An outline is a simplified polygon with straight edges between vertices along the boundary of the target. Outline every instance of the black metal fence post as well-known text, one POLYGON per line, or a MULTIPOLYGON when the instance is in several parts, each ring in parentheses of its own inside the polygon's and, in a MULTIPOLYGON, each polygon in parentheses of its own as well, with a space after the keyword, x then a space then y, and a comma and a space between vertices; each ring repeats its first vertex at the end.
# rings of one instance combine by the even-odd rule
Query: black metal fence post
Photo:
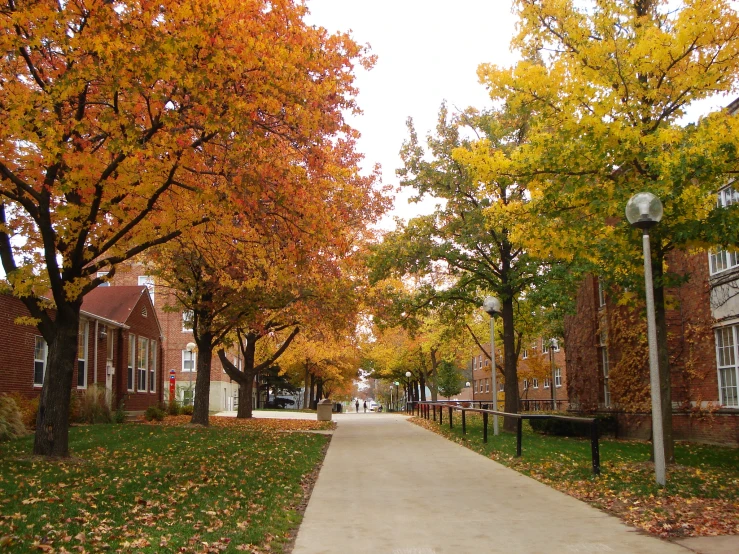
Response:
POLYGON ((435 423, 436 419, 436 405, 432 406, 433 410, 433 420, 435 423))
POLYGON ((600 475, 599 443, 597 419, 593 419, 591 426, 591 442, 592 464, 592 471, 594 475, 600 475))
POLYGON ((440 425, 443 424, 443 406, 440 406, 439 411, 439 421, 440 425))
POLYGON ((488 413, 484 411, 483 416, 483 442, 486 443, 488 442, 488 413))
POLYGON ((451 407, 448 408, 449 412, 449 428, 452 429, 453 427, 453 416, 452 412, 453 408, 451 407))
POLYGON ((517 420, 517 438, 516 457, 521 457, 522 453, 522 424, 523 420, 520 416, 517 420))
POLYGON ((466 412, 463 408, 462 410, 462 415, 461 413, 462 419, 462 432, 464 436, 466 433, 466 415, 465 417, 466 412))

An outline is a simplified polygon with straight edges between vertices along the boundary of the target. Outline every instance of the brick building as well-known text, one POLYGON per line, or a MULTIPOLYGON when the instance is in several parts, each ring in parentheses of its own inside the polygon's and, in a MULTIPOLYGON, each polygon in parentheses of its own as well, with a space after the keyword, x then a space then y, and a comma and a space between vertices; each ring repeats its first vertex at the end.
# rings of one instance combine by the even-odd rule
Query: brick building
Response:
MULTIPOLYGON (((87 295, 82 303, 80 329, 78 336, 78 358, 73 377, 73 386, 80 395, 91 386, 104 386, 106 401, 113 410, 123 403, 125 410, 136 412, 145 410, 148 406, 162 403, 161 335, 158 321, 146 287, 128 287, 96 289, 87 295)), ((4 371, 0 373, 0 392, 15 392, 30 398, 40 395, 46 368, 47 344, 35 326, 15 324, 17 318, 31 316, 20 300, 9 295, 0 295, 0 347, 5 353, 4 371)))
MULTIPOLYGON (((550 410, 552 406, 552 379, 555 384, 554 390, 558 410, 567 409, 567 391, 564 349, 556 341, 550 359, 549 340, 539 337, 531 342, 526 348, 522 348, 518 362, 518 367, 520 411, 531 411, 550 410)), ((473 356, 468 366, 468 373, 471 377, 470 397, 475 400, 492 402, 492 368, 489 357, 489 345, 484 346, 486 354, 478 353, 473 356)), ((497 376, 498 396, 499 405, 504 401, 504 378, 500 372, 497 376)), ((496 356, 499 366, 502 366, 501 352, 496 349, 496 356)))
MULTIPOLYGON (((144 264, 133 263, 128 266, 120 268, 115 277, 108 283, 113 288, 136 285, 145 286, 149 289, 155 310, 162 328, 162 341, 164 378, 168 384, 171 374, 175 377, 175 399, 185 405, 193 405, 195 385, 197 375, 196 371, 197 351, 188 349, 188 344, 193 343, 193 335, 188 313, 179 306, 175 296, 165 287, 155 285, 155 278, 148 273, 144 264)), ((238 404, 238 384, 230 379, 223 368, 215 352, 211 363, 209 405, 210 411, 235 410, 238 404)), ((243 366, 241 356, 230 352, 229 357, 240 370, 243 366)), ((169 403, 169 384, 164 392, 164 400, 169 403)))
MULTIPOLYGON (((671 252, 667 262, 671 272, 685 277, 683 285, 667 290, 668 308, 666 315, 673 407, 673 430, 675 438, 711 443, 739 445, 739 261, 738 252, 719 250, 708 253, 671 252)), ((636 311, 617 305, 618 291, 608 292, 596 276, 589 276, 578 291, 576 314, 565 319, 565 339, 568 346, 566 363, 570 379, 568 385, 572 409, 583 411, 607 411, 617 415, 620 435, 649 439, 651 429, 648 358, 646 347, 646 324, 636 311)), ((730 183, 718 192, 718 203, 725 206, 739 202, 739 194, 730 183)))

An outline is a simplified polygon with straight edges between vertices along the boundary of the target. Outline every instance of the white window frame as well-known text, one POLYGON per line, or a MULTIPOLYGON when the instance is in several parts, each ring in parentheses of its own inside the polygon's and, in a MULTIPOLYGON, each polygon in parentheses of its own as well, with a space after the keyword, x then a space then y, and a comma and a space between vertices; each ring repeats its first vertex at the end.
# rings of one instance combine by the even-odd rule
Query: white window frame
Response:
POLYGON ((145 337, 139 337, 137 347, 137 359, 136 388, 137 392, 147 392, 148 388, 148 369, 149 339, 145 337))
POLYGON ((599 277, 598 282, 598 292, 599 308, 602 308, 606 306, 606 297, 604 288, 601 280, 599 277))
POLYGON ((498 388, 499 392, 503 392, 504 390, 504 382, 502 381, 498 381, 498 388))
POLYGON ((555 387, 558 388, 562 387, 562 383, 561 368, 557 367, 555 367, 555 387))
POLYGON ((33 385, 35 388, 39 388, 43 386, 47 364, 48 352, 48 346, 45 340, 42 336, 35 336, 34 358, 33 379, 33 385), (41 364, 41 381, 37 382, 36 376, 37 370, 37 364, 41 364))
POLYGON ((485 381, 485 392, 490 392, 490 379, 486 378, 485 381))
POLYGON ((193 389, 187 388, 182 388, 182 406, 190 406, 194 405, 195 388, 191 388, 193 389))
POLYGON ((77 388, 83 390, 87 388, 88 378, 88 349, 89 327, 89 321, 81 321, 78 333, 77 364, 77 388))
POLYGON ((149 375, 149 379, 148 388, 150 393, 157 393, 156 385, 157 365, 157 341, 152 339, 148 342, 150 342, 150 358, 149 375))
POLYGON ((523 389, 526 390, 527 390, 529 386, 528 379, 524 379, 523 382, 523 389))
POLYGON ((473 371, 477 369, 477 363, 476 365, 477 359, 477 357, 473 355, 472 364, 473 371))
POLYGON ((715 336, 719 401, 722 407, 733 408, 739 408, 739 324, 715 328, 715 336))
POLYGON ((150 296, 152 304, 154 304, 155 298, 155 284, 154 277, 149 275, 142 275, 137 277, 137 281, 139 286, 144 286, 148 289, 150 296))
POLYGON ((549 389, 550 387, 550 381, 549 377, 545 377, 547 378, 544 378, 543 387, 545 389, 549 389))
POLYGON ((193 351, 185 350, 180 351, 182 352, 182 359, 181 372, 194 372, 196 368, 195 362, 196 360, 196 353, 193 351), (191 362, 191 366, 190 369, 186 369, 186 362, 191 362))
POLYGON ((601 358, 603 373, 604 385, 604 408, 611 408, 611 397, 609 381, 610 363, 609 355, 607 346, 601 346, 601 358))
POLYGON ((193 333, 193 324, 194 314, 193 310, 182 310, 182 332, 193 333))
POLYGON ((538 389, 539 387, 538 378, 533 378, 532 381, 532 388, 534 389, 538 389))
POLYGON ((136 335, 129 333, 128 355, 127 374, 127 391, 132 392, 135 390, 135 381, 136 373, 135 375, 136 355, 137 352, 136 347, 136 335))
POLYGON ((528 349, 524 348, 523 351, 522 355, 522 359, 527 359, 528 357, 528 349))

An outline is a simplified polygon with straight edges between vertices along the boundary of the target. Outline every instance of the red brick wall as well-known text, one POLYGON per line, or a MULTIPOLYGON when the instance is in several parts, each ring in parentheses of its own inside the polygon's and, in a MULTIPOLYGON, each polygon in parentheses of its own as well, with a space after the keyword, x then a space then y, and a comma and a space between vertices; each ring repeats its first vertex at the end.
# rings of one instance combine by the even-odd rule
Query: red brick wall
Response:
MULTIPOLYGON (((19 317, 30 317, 29 313, 21 301, 10 296, 0 294, 0 349, 3 353, 3 361, 0 370, 0 393, 9 392, 19 393, 27 397, 32 398, 39 395, 41 388, 33 387, 35 337, 42 334, 34 327, 23 325, 17 325, 13 322, 19 317)), ((76 383, 76 377, 72 383, 76 383)))
MULTIPOLYGON (((739 446, 739 413, 731 410, 719 410, 715 412, 692 413, 684 412, 673 414, 673 435, 676 440, 731 446, 739 446)), ((618 438, 651 439, 651 414, 618 414, 618 438)))

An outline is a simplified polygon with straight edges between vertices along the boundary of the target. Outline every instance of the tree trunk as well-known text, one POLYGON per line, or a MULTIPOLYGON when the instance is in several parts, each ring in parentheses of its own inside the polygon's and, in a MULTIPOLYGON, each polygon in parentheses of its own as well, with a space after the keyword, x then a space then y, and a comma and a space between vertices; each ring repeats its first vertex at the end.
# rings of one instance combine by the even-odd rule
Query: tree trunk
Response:
POLYGON ((310 403, 310 374, 308 364, 306 364, 305 367, 304 383, 303 402, 303 407, 305 408, 309 407, 310 403))
POLYGON ((430 386, 432 401, 435 402, 438 400, 438 369, 439 361, 436 356, 436 350, 432 348, 430 352, 431 366, 431 376, 430 374, 431 388, 430 386))
POLYGON ((48 345, 47 366, 39 402, 36 424, 36 430, 33 453, 37 455, 59 457, 69 456, 68 441, 70 400, 74 368, 76 363, 79 326, 79 306, 71 305, 62 305, 57 307, 57 314, 53 327, 54 337, 45 337, 48 345))
POLYGON ((211 371, 212 351, 212 339, 211 334, 207 333, 200 336, 198 342, 197 370, 194 405, 191 423, 206 426, 209 424, 209 399, 211 371))
POLYGON ((420 388, 421 400, 426 402, 426 382, 425 375, 422 371, 419 378, 420 388))
MULTIPOLYGON (((503 337, 504 357, 504 369, 505 379, 504 390, 505 394, 504 411, 510 413, 518 413, 519 401, 517 371, 517 360, 515 346, 514 311, 512 294, 506 294, 502 302, 503 337)), ((513 418, 504 418, 504 430, 512 432, 516 432, 516 420, 513 418)), ((492 371, 496 371, 495 362, 493 359, 492 366, 492 371)), ((495 396, 498 391, 492 391, 495 396)))
POLYGON ((672 419, 671 379, 669 361, 665 299, 665 293, 663 283, 663 260, 661 256, 657 256, 652 265, 654 283, 655 319, 657 334, 658 356, 662 419, 665 463, 675 463, 674 452, 674 445, 672 419))
POLYGON ((307 406, 311 409, 316 409, 315 404, 315 392, 314 394, 315 389, 315 385, 316 379, 315 377, 312 373, 310 376, 310 387, 309 402, 309 406, 307 406))
MULTIPOLYGON (((322 399, 323 397, 323 379, 318 377, 317 382, 316 403, 322 399)), ((317 410, 317 405, 316 408, 317 410)))
POLYGON ((254 380, 254 376, 250 375, 247 381, 239 386, 239 391, 240 397, 243 396, 243 410, 242 407, 242 401, 240 398, 239 408, 237 414, 237 418, 246 419, 253 417, 253 400, 254 380))

